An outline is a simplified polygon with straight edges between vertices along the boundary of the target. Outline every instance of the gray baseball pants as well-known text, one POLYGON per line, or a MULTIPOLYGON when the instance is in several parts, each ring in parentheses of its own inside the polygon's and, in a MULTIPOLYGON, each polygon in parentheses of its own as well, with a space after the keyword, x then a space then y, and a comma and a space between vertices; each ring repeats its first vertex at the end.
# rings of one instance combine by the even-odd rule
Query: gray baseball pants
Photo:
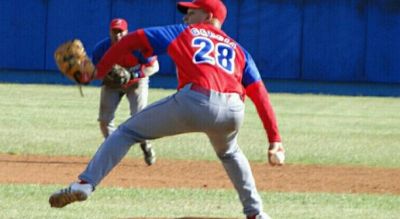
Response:
POLYGON ((255 183, 249 163, 237 144, 237 137, 239 129, 243 122, 244 114, 244 103, 239 95, 233 93, 203 92, 195 91, 190 83, 173 95, 160 100, 150 105, 136 114, 119 126, 117 130, 103 142, 83 173, 78 178, 95 186, 117 165, 126 154, 133 144, 148 139, 153 139, 185 133, 194 132, 203 132, 208 136, 215 151, 222 163, 239 196, 243 209, 245 215, 252 215, 262 212, 262 201, 256 189, 255 183))

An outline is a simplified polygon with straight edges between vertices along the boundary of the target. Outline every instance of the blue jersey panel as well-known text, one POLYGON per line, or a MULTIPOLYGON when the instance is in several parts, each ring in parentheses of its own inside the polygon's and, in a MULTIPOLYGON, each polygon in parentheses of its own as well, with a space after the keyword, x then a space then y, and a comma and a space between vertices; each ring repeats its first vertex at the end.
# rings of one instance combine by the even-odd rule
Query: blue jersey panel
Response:
POLYGON ((167 49, 171 42, 182 32, 186 29, 187 25, 185 24, 179 24, 175 25, 170 25, 161 27, 157 27, 145 28, 144 31, 152 47, 155 54, 163 54, 167 52, 167 49))
POLYGON ((258 69, 253 59, 249 53, 245 50, 243 49, 245 56, 246 61, 245 59, 246 64, 244 69, 242 81, 243 86, 246 87, 257 81, 261 80, 261 77, 258 69))

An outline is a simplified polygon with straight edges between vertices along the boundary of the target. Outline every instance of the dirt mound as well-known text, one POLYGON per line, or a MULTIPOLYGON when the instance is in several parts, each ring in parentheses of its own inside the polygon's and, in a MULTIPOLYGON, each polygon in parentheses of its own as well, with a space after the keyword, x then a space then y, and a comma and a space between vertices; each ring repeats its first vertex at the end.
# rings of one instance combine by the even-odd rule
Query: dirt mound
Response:
MULTIPOLYGON (((287 165, 283 167, 273 168, 265 164, 251 163, 256 180, 257 188, 262 191, 303 192, 353 193, 400 194, 400 169, 369 168, 359 167, 319 166, 287 165)), ((139 188, 225 188, 234 189, 219 162, 168 160, 158 160, 155 165, 147 167, 142 159, 124 159, 105 179, 100 186, 139 188)), ((17 184, 68 184, 76 179, 77 175, 83 171, 90 158, 83 157, 70 157, 26 156, 0 154, 0 183, 5 184, 10 183, 17 184)))

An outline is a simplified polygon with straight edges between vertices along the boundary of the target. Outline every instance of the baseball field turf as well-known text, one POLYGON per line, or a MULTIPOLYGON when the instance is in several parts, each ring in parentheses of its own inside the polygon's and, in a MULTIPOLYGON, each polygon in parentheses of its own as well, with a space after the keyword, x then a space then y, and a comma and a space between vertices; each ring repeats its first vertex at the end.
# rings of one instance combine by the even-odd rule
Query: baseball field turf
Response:
MULTIPOLYGON (((154 166, 148 167, 144 164, 140 150, 134 146, 120 165, 111 173, 86 202, 73 204, 62 209, 51 209, 47 200, 51 193, 75 180, 102 141, 102 137, 97 124, 98 103, 100 91, 98 87, 84 87, 85 98, 80 97, 78 89, 73 86, 39 85, 0 84, 1 113, 0 124, 0 218, 183 218, 187 217, 210 218, 242 218, 240 203, 235 193, 205 136, 196 133, 159 139, 152 142, 159 159, 154 166)), ((250 99, 246 100, 246 118, 239 137, 239 144, 251 162, 258 187, 261 192, 266 212, 275 218, 400 218, 400 113, 400 102, 398 98, 284 94, 272 93, 271 100, 275 109, 284 145, 287 151, 287 165, 280 168, 269 167, 266 163, 266 137, 260 121, 250 99)), ((174 90, 151 89, 149 103, 174 93, 174 90)), ((116 116, 118 124, 128 117, 128 104, 124 99, 116 116)))

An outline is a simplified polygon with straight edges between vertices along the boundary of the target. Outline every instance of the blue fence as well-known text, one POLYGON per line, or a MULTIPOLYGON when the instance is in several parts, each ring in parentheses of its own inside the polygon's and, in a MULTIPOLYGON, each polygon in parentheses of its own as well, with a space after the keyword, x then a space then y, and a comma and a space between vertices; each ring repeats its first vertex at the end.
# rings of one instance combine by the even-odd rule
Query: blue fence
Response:
MULTIPOLYGON (((398 85, 400 80, 400 0, 225 0, 229 14, 223 29, 252 53, 257 64, 265 79, 302 80, 309 81, 387 83, 398 85)), ((170 24, 181 22, 182 16, 175 8, 176 0, 62 0, 53 1, 43 0, 1 0, 0 5, 0 33, 2 37, 0 55, 0 82, 11 76, 3 76, 4 70, 12 70, 43 71, 54 72, 56 68, 53 58, 53 52, 60 43, 73 38, 81 39, 90 53, 97 42, 108 35, 108 23, 114 17, 123 17, 128 20, 131 31, 141 27, 170 24)), ((160 56, 160 75, 175 75, 174 66, 168 57, 160 56)))

